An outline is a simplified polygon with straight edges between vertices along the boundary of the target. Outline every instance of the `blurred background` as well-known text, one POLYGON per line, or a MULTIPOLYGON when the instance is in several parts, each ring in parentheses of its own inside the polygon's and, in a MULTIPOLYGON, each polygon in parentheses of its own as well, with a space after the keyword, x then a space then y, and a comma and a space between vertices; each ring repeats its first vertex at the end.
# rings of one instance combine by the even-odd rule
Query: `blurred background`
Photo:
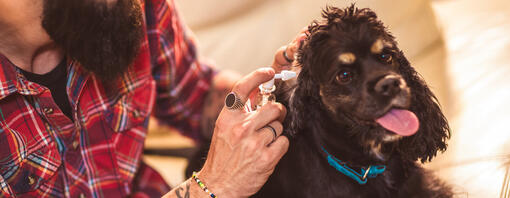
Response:
MULTIPOLYGON (((229 69, 245 74, 259 67, 271 65, 275 50, 292 40, 297 33, 315 19, 319 19, 321 10, 327 5, 344 7, 356 2, 358 7, 368 7, 374 10, 393 34, 413 66, 418 70, 438 97, 452 129, 452 137, 447 151, 425 166, 453 185, 459 197, 510 197, 508 190, 510 157, 510 0, 361 0, 355 1, 347 0, 212 0, 175 0, 179 13, 198 39, 200 57, 215 64, 218 69, 229 69)), ((161 127, 151 122, 146 148, 151 149, 170 149, 172 156, 146 155, 145 161, 161 172, 166 180, 173 186, 184 180, 184 172, 187 162, 186 158, 193 154, 194 148, 193 142, 181 136, 173 130, 161 127)))

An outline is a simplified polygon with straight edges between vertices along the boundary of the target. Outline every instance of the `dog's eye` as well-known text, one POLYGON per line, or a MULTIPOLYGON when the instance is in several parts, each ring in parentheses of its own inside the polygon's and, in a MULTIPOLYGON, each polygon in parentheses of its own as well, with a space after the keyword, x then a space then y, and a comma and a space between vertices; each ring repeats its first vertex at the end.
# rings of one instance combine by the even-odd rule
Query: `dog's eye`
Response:
POLYGON ((392 55, 387 53, 384 53, 379 55, 380 60, 384 62, 389 64, 390 63, 392 62, 392 55))
POLYGON ((351 82, 352 80, 353 75, 352 72, 348 71, 341 71, 338 75, 337 73, 336 79, 339 83, 344 84, 351 82))

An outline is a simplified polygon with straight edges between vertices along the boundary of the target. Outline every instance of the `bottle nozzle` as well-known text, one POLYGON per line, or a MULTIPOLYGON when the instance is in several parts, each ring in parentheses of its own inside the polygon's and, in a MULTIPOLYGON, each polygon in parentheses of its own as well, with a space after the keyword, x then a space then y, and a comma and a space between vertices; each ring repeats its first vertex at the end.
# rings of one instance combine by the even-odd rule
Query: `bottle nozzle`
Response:
POLYGON ((267 82, 262 84, 260 88, 262 89, 269 90, 273 90, 274 82, 275 79, 280 79, 284 81, 291 79, 297 76, 297 75, 295 72, 286 70, 282 70, 281 73, 277 74, 275 74, 274 78, 267 82))
POLYGON ((280 74, 275 74, 274 80, 275 79, 282 79, 284 81, 291 79, 297 76, 296 72, 286 70, 282 70, 280 74))

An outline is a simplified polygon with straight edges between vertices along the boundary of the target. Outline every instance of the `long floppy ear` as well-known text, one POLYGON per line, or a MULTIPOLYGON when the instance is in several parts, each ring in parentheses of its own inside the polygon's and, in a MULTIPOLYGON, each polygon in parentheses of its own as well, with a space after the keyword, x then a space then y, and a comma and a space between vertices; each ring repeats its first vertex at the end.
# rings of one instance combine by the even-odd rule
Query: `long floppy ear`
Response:
POLYGON ((293 136, 300 132, 305 130, 310 127, 310 120, 314 120, 317 116, 316 112, 320 109, 315 107, 320 103, 315 95, 318 95, 319 90, 318 85, 315 81, 311 80, 310 71, 311 70, 303 68, 298 77, 297 85, 292 95, 288 105, 288 115, 285 121, 288 125, 286 130, 288 135, 293 136))
POLYGON ((445 151, 447 147, 446 140, 450 138, 451 132, 447 121, 441 110, 437 99, 420 76, 410 64, 404 55, 402 51, 400 51, 397 56, 400 65, 399 69, 402 75, 411 89, 411 105, 410 110, 416 114, 420 122, 420 126, 418 131, 414 136, 406 137, 399 143, 397 150, 401 153, 403 157, 414 161, 419 159, 423 163, 430 160, 436 155, 438 151, 445 151))
POLYGON ((319 93, 319 81, 315 80, 314 73, 316 69, 317 57, 320 50, 317 50, 327 38, 326 30, 327 26, 315 20, 309 27, 308 35, 298 51, 297 58, 297 67, 301 67, 295 85, 289 89, 281 89, 290 92, 289 94, 288 101, 282 101, 287 103, 288 113, 284 123, 286 124, 285 134, 291 136, 310 127, 311 122, 308 121, 319 117, 318 115, 321 103, 319 93))

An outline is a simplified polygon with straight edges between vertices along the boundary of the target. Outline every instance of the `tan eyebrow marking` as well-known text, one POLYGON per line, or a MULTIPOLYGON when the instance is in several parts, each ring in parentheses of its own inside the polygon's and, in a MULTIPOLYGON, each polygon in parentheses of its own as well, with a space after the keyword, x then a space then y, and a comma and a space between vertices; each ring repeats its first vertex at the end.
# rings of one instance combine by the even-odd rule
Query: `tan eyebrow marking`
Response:
POLYGON ((339 59, 342 64, 351 64, 355 62, 356 58, 356 57, 353 53, 349 52, 345 52, 347 53, 342 53, 339 55, 339 59))
POLYGON ((372 44, 371 49, 371 53, 375 54, 379 54, 383 52, 384 47, 392 47, 392 44, 383 40, 380 38, 379 38, 372 44))
POLYGON ((384 47, 383 43, 381 39, 378 39, 372 44, 371 49, 371 53, 376 54, 380 54, 382 51, 384 47))

